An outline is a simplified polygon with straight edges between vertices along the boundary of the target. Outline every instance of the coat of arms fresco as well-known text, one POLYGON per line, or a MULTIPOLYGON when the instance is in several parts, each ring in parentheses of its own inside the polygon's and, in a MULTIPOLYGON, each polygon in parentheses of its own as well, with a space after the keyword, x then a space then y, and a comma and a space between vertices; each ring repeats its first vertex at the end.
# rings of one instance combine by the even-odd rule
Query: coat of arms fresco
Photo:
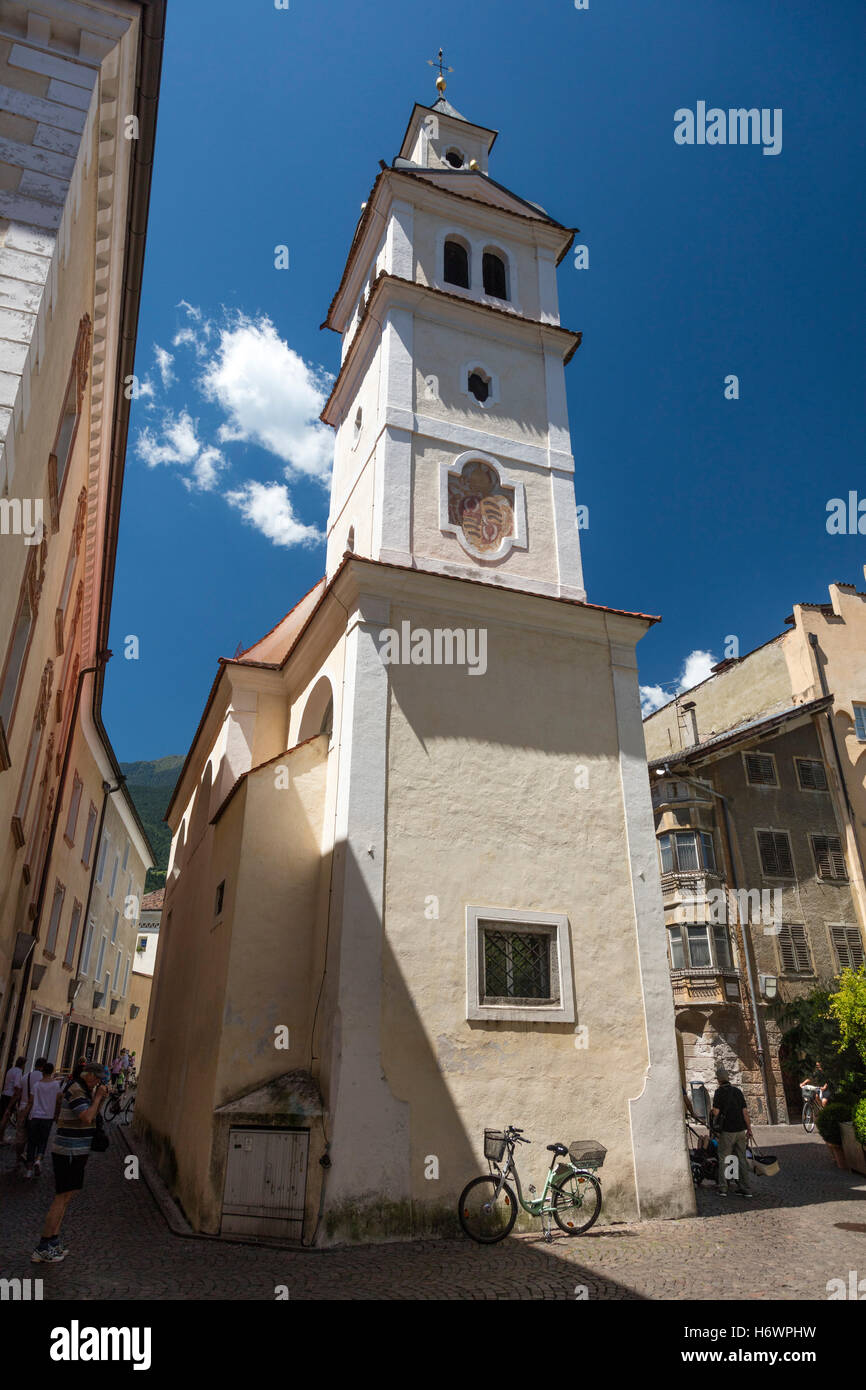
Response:
POLYGON ((514 489, 503 486, 495 469, 491 464, 478 460, 471 460, 465 464, 460 474, 448 474, 448 517, 451 524, 460 528, 466 541, 473 551, 482 556, 491 556, 497 553, 505 539, 514 535, 515 529, 514 507, 514 489))

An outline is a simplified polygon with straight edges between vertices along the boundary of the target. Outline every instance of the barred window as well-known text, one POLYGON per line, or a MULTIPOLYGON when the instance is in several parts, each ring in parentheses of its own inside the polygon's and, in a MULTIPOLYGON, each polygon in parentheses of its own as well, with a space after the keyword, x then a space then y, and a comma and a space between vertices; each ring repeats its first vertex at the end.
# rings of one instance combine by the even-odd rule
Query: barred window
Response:
POLYGON ((759 753, 748 753, 744 755, 747 779, 750 785, 778 786, 774 757, 770 755, 759 753))
POLYGON ((517 909, 466 907, 467 947, 467 1018, 472 1019, 497 1019, 502 1021, 555 1022, 575 1022, 575 1013, 569 923, 565 915, 517 909))
POLYGON ((835 925, 830 927, 831 938, 836 957, 839 972, 846 968, 857 970, 863 965, 865 957, 863 942, 858 926, 835 925))
POLYGON ((855 730, 857 739, 862 742, 866 742, 866 704, 854 704, 853 709, 855 721, 855 730))
POLYGON ((502 930, 490 925, 483 928, 484 958, 483 1003, 504 999, 519 1002, 536 1000, 551 1001, 551 990, 550 933, 533 933, 520 931, 502 930))
POLYGON ((782 971, 791 974, 805 974, 812 973, 811 959, 805 925, 796 924, 792 925, 787 924, 782 927, 778 940, 782 971))
POLYGON ((822 761, 797 758, 796 763, 799 783, 801 790, 827 791, 827 786, 826 770, 822 761))
POLYGON ((762 870, 765 875, 779 877, 791 878, 795 877, 789 835, 784 831, 761 830, 757 832, 757 838, 762 870))
POLYGON ((811 837, 818 878, 832 880, 843 880, 847 879, 845 862, 840 839, 834 836, 812 835, 811 837))

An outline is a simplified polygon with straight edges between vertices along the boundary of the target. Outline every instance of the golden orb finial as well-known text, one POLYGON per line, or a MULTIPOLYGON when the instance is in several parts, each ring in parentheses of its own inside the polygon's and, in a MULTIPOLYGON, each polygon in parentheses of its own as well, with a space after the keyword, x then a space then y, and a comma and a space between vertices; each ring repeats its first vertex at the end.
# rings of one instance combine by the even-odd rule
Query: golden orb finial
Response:
POLYGON ((453 68, 449 67, 444 67, 443 58, 443 51, 441 47, 436 60, 427 60, 428 65, 433 66, 438 66, 439 73, 436 79, 436 85, 440 98, 444 96, 447 85, 444 74, 453 72, 453 68))

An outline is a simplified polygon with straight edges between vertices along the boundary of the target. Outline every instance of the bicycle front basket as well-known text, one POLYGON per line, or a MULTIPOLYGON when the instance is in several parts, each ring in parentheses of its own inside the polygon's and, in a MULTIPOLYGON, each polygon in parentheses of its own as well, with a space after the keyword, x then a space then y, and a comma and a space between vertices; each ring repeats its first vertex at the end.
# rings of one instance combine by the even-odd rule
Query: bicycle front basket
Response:
POLYGON ((485 1129, 484 1134, 484 1157, 499 1163, 504 1156, 506 1146, 505 1133, 497 1130, 485 1129))
POLYGON ((569 1155, 574 1163, 583 1166, 598 1168, 603 1165, 607 1149, 597 1141, 576 1141, 569 1146, 569 1155))

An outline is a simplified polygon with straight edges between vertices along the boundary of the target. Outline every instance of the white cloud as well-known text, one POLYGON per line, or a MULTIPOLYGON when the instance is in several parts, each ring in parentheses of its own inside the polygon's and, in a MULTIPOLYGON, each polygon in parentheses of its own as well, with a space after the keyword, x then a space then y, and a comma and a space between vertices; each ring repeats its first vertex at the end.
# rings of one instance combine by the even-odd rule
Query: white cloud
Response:
POLYGON ((163 348, 154 343, 154 352, 158 369, 162 380, 162 384, 164 388, 170 386, 174 379, 174 374, 172 370, 172 365, 174 361, 173 355, 163 348))
POLYGON ((183 327, 177 331, 172 339, 172 345, 176 347, 188 344, 194 347, 198 347, 198 340, 194 330, 188 327, 183 327))
POLYGON ((196 321, 202 321, 202 312, 200 308, 192 305, 184 299, 180 300, 176 307, 184 309, 189 317, 196 321))
POLYGON ((300 474, 327 481, 333 457, 333 432, 318 420, 330 383, 329 376, 309 365, 279 337, 271 320, 264 316, 255 321, 239 316, 233 327, 221 330, 218 351, 205 369, 201 383, 206 396, 220 405, 228 418, 217 433, 221 442, 240 441, 257 443, 286 463, 286 477, 300 474))
POLYGON ((297 545, 311 545, 325 539, 315 527, 303 525, 294 515, 286 484, 275 483, 265 484, 249 480, 242 488, 226 494, 226 500, 241 512, 242 517, 276 545, 286 547, 297 545))
POLYGON ((136 441, 136 454, 151 468, 164 464, 175 465, 192 470, 182 477, 187 488, 205 491, 213 490, 218 472, 225 467, 225 458, 214 446, 204 446, 197 437, 198 422, 193 420, 185 409, 176 416, 167 413, 159 432, 148 426, 141 430, 136 441))
POLYGON ((672 700, 677 695, 692 688, 710 676, 712 666, 716 664, 716 658, 708 651, 696 649, 686 657, 678 681, 672 684, 674 688, 665 689, 660 686, 640 686, 640 693, 642 714, 644 718, 672 700))

